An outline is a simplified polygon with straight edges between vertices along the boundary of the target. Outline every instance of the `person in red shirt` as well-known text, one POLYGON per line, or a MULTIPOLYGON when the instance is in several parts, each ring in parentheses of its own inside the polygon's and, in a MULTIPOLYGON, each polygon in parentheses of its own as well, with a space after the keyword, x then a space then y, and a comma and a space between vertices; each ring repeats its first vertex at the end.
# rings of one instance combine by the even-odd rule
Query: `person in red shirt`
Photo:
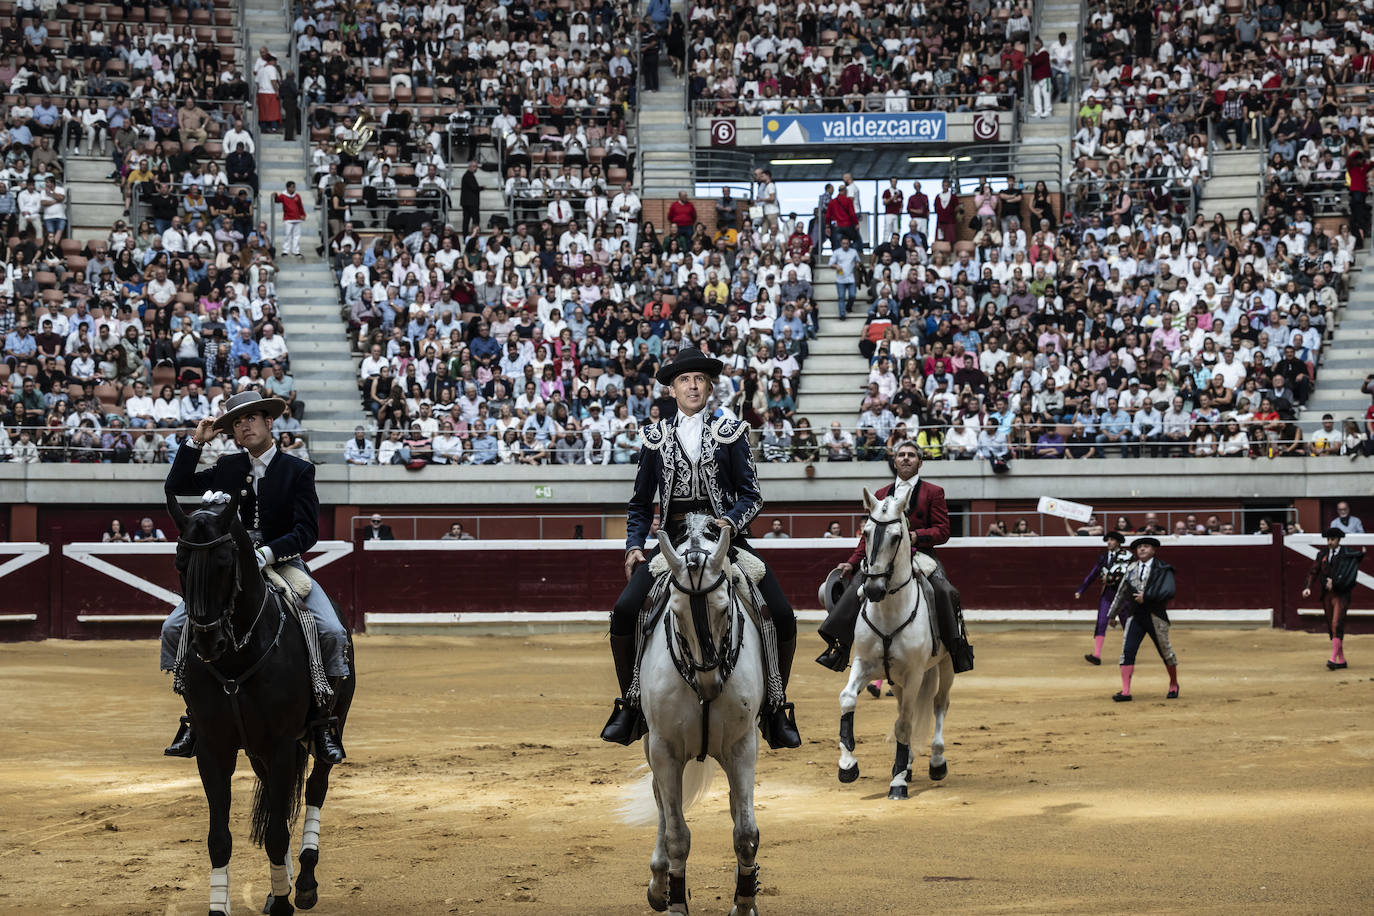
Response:
POLYGON ((840 238, 849 237, 856 250, 863 251, 863 243, 858 230, 858 217, 853 200, 849 198, 845 188, 842 184, 826 208, 826 221, 830 229, 831 245, 838 249, 840 238))
POLYGON ((928 196, 923 193, 919 180, 914 185, 913 192, 908 196, 906 208, 908 217, 917 221, 917 230, 929 237, 929 226, 930 202, 928 196))
POLYGON ((667 219, 676 229, 684 248, 689 244, 692 235, 697 221, 697 212, 695 206, 689 199, 686 191, 679 191, 677 200, 672 203, 668 209, 667 219))
POLYGON ((813 245, 811 238, 801 220, 797 220, 794 224, 793 232, 788 238, 786 247, 789 255, 796 253, 804 260, 809 258, 813 245))
POLYGON ((1369 220, 1370 215, 1368 203, 1369 183, 1369 173, 1374 166, 1362 150, 1355 150, 1347 159, 1347 182, 1350 198, 1353 229, 1361 246, 1364 242, 1370 229, 1369 220))
POLYGON ((1034 41, 1033 52, 1029 58, 1032 96, 1034 117, 1043 119, 1052 117, 1052 97, 1051 93, 1052 77, 1052 70, 1049 52, 1045 49, 1041 40, 1037 37, 1034 41))
POLYGON ((273 202, 281 204, 283 213, 284 235, 281 254, 302 257, 300 250, 301 225, 305 219, 305 208, 301 196, 296 190, 296 182, 287 181, 285 193, 277 193, 273 195, 273 202))
POLYGON ((882 202, 884 209, 884 220, 883 241, 890 241, 892 235, 901 233, 900 217, 903 211, 904 193, 898 188, 898 181, 895 177, 890 179, 890 186, 882 192, 882 202))
MULTIPOLYGON (((950 527, 944 489, 921 477, 922 454, 916 444, 909 440, 897 445, 893 457, 896 479, 874 493, 875 500, 885 499, 897 486, 914 487, 908 510, 913 553, 919 552, 935 559, 935 547, 950 540, 950 527)), ((842 593, 835 599, 826 619, 817 632, 829 646, 816 662, 832 670, 843 671, 847 664, 861 607, 860 592, 864 583, 861 567, 866 555, 866 543, 862 536, 853 553, 830 574, 823 589, 829 599, 842 585, 842 593), (846 584, 845 577, 853 577, 846 584)), ((973 652, 964 632, 958 592, 947 577, 937 558, 937 569, 930 578, 941 641, 950 653, 956 673, 973 669, 973 652)))

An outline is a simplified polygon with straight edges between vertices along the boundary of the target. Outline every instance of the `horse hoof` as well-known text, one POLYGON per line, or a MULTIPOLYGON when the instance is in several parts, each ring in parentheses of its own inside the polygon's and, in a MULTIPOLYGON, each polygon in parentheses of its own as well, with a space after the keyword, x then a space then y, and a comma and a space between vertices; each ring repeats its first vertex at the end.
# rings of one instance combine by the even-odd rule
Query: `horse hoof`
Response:
POLYGON ((294 909, 289 898, 284 896, 278 897, 269 894, 263 909, 263 913, 272 916, 290 916, 294 913, 294 909))
POLYGON ((946 763, 942 763, 937 766, 933 764, 929 766, 929 778, 933 781, 939 781, 944 779, 947 775, 948 768, 946 763))
POLYGON ((318 903, 318 888, 304 888, 298 887, 296 891, 294 903, 297 908, 304 910, 312 909, 318 903))
POLYGON ((741 908, 740 904, 735 904, 729 914, 729 916, 758 916, 758 911, 757 907, 751 904, 741 908))
POLYGON ((852 783, 857 780, 859 773, 859 767, 857 763, 848 768, 839 767, 838 774, 838 778, 841 783, 846 784, 852 783))
POLYGON ((905 785, 890 786, 887 797, 891 800, 908 800, 908 787, 905 785))
POLYGON ((656 912, 663 912, 667 910, 668 905, 666 896, 662 896, 656 897, 651 887, 647 893, 647 901, 652 910, 656 912))

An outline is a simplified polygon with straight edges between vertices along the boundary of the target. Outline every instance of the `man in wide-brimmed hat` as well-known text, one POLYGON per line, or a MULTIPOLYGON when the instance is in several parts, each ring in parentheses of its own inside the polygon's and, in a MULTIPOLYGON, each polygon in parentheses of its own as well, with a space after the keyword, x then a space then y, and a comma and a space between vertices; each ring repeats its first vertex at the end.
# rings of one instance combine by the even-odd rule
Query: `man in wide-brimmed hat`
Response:
MULTIPOLYGON (((628 583, 613 610, 610 631, 612 652, 622 694, 601 735, 604 740, 629 745, 645 732, 643 716, 629 692, 637 665, 635 625, 653 584, 645 550, 657 504, 663 528, 676 543, 683 534, 688 513, 708 513, 720 529, 730 528, 732 549, 753 552, 746 539, 748 524, 761 512, 762 500, 750 447, 748 424, 718 411, 708 414, 706 405, 724 364, 693 347, 683 348, 655 374, 658 381, 669 388, 676 404, 676 416, 646 426, 635 488, 628 505, 625 568, 628 583)), ((765 663, 786 689, 795 650, 796 624, 794 613, 771 570, 766 572, 758 587, 765 606, 765 625, 776 629, 776 656, 766 648, 765 663)), ((793 711, 785 696, 766 704, 759 723, 764 737, 773 748, 801 746, 793 711)))
MULTIPOLYGON (((314 468, 310 463, 279 451, 274 445, 270 423, 283 412, 287 402, 250 389, 226 399, 221 417, 201 419, 188 441, 177 452, 163 487, 167 495, 202 495, 208 491, 237 494, 240 518, 256 546, 259 567, 286 563, 309 575, 302 556, 315 545, 318 535, 319 500, 316 492, 314 468), (196 471, 202 450, 220 432, 230 433, 241 450, 222 456, 212 467, 196 471)), ((346 631, 323 590, 314 583, 304 601, 314 617, 321 657, 332 692, 349 673, 346 631)), ((173 670, 176 666, 187 615, 184 601, 170 615, 162 627, 161 669, 173 670)), ((312 716, 316 758, 338 764, 345 757, 326 710, 312 716)), ((196 739, 187 713, 173 743, 164 752, 169 756, 194 757, 196 739)))
POLYGON ((1121 532, 1114 530, 1103 534, 1103 541, 1108 545, 1106 550, 1098 556, 1097 562, 1075 592, 1074 598, 1078 600, 1091 584, 1100 576, 1103 582, 1094 634, 1094 652, 1085 655, 1085 660, 1094 665, 1101 665, 1101 653, 1107 627, 1109 612, 1127 567, 1131 560, 1131 553, 1124 548, 1126 537, 1121 532))
POLYGON ((1321 599, 1331 644, 1331 654, 1326 663, 1328 670, 1340 670, 1348 667, 1343 650, 1346 617, 1350 606, 1352 593, 1358 579, 1359 567, 1365 553, 1363 549, 1344 547, 1341 543, 1347 532, 1333 524, 1323 534, 1327 541, 1327 546, 1319 550, 1302 593, 1303 598, 1310 598, 1315 588, 1321 599))
POLYGON ((1131 702, 1131 684, 1138 647, 1147 635, 1161 656, 1170 678, 1166 699, 1175 699, 1180 695, 1177 671, 1178 661, 1170 643, 1167 604, 1175 595, 1174 567, 1155 557, 1161 542, 1153 536, 1137 537, 1130 546, 1136 558, 1127 568, 1109 612, 1109 623, 1114 626, 1119 616, 1126 617, 1122 651, 1119 661, 1123 689, 1112 697, 1117 702, 1131 702))

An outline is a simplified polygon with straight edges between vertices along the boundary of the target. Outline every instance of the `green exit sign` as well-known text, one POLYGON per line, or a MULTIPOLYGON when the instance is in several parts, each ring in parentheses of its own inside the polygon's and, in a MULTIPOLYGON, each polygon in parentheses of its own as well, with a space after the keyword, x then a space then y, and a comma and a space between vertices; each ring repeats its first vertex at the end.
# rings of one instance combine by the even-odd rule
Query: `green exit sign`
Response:
POLYGON ((548 485, 539 485, 534 488, 534 498, 542 500, 553 499, 553 488, 548 485))

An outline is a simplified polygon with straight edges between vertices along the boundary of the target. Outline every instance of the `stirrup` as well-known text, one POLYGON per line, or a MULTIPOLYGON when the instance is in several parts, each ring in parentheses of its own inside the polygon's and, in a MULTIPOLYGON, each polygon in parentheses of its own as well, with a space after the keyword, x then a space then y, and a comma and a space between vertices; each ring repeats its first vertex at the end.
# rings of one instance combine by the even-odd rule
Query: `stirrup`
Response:
POLYGON ((830 644, 822 654, 815 659, 816 663, 832 671, 843 672, 849 663, 849 650, 837 641, 830 644))
POLYGON ((801 747, 801 740, 795 718, 794 704, 785 701, 774 708, 764 712, 760 717, 759 724, 761 734, 772 749, 788 749, 801 747))
POLYGON ((174 757, 191 758, 195 757, 196 738, 189 716, 182 716, 180 720, 179 728, 173 742, 164 751, 165 756, 174 757))
POLYGON ((314 721, 311 726, 312 736, 312 749, 317 760, 333 765, 341 764, 347 755, 335 731, 338 720, 335 716, 314 721))
POLYGON ((629 746, 648 732, 647 724, 639 707, 628 703, 622 697, 617 697, 614 702, 614 708, 601 733, 602 740, 613 743, 629 746))

